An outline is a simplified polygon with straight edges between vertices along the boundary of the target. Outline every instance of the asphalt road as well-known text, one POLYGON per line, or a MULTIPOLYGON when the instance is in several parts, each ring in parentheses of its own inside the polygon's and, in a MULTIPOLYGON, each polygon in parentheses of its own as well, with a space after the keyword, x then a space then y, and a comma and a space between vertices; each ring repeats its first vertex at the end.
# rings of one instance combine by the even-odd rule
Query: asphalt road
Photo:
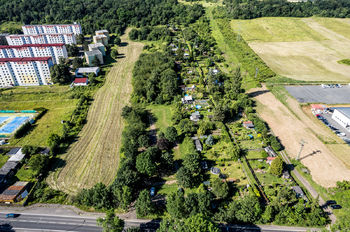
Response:
MULTIPOLYGON (((20 214, 15 218, 5 218, 6 213, 0 213, 0 232, 10 232, 14 231, 19 232, 43 231, 48 232, 61 232, 65 231, 76 232, 99 232, 103 230, 96 225, 96 217, 71 216, 57 215, 52 215, 30 214, 24 213, 20 214)), ((260 226, 223 225, 222 225, 219 225, 223 232, 229 232, 250 231, 254 232, 258 231, 267 232, 296 232, 317 231, 317 229, 297 227, 273 226, 266 225, 260 226)), ((125 220, 125 228, 134 227, 140 227, 142 231, 153 232, 158 228, 160 221, 136 220, 125 220)))

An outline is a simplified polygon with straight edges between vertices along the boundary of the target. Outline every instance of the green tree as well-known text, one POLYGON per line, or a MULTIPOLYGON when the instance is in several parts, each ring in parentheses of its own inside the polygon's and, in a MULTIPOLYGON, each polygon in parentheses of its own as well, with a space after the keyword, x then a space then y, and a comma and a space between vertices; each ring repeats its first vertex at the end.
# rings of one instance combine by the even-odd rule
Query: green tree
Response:
POLYGON ((174 218, 181 219, 185 217, 186 215, 185 201, 184 194, 182 191, 178 191, 169 195, 168 194, 166 208, 167 208, 167 212, 174 218))
POLYGON ((275 158, 272 162, 270 168, 270 172, 275 175, 280 176, 281 176, 283 171, 284 165, 284 163, 281 157, 279 156, 275 158))
POLYGON ((22 152, 25 154, 30 156, 36 154, 40 151, 40 147, 28 145, 24 145, 22 148, 22 152))
POLYGON ((113 43, 119 46, 121 44, 121 40, 119 36, 115 36, 113 39, 113 43))
POLYGON ((183 163, 184 167, 190 171, 191 173, 196 174, 200 173, 201 169, 201 164, 202 158, 201 160, 201 155, 197 153, 189 153, 191 154, 187 154, 184 156, 183 163))
POLYGON ((73 59, 72 64, 73 70, 75 70, 83 66, 83 59, 77 57, 73 59))
POLYGON ((153 207, 149 191, 145 189, 141 191, 136 202, 136 209, 137 217, 144 217, 148 215, 153 212, 153 207))
POLYGON ((124 228, 124 221, 117 216, 115 214, 113 210, 109 210, 108 212, 107 210, 106 217, 104 218, 98 218, 97 220, 97 224, 103 227, 103 232, 122 232, 124 228))
POLYGON ((153 176, 156 172, 156 169, 157 167, 149 152, 143 152, 137 156, 136 163, 136 167, 139 172, 143 174, 145 174, 149 176, 153 176))
POLYGON ((143 134, 139 136, 138 141, 139 147, 149 147, 150 143, 150 140, 148 135, 144 134, 143 134))
POLYGON ((196 181, 192 174, 189 170, 184 167, 180 167, 176 174, 176 177, 179 184, 180 185, 186 188, 190 188, 194 186, 196 183, 196 181))
POLYGON ((114 47, 111 51, 111 54, 112 58, 116 60, 117 59, 119 54, 117 49, 115 48, 114 47))
POLYGON ((71 82, 72 81, 72 77, 70 72, 69 71, 69 66, 66 64, 62 64, 62 63, 60 64, 56 64, 50 68, 51 78, 51 79, 53 82, 54 83, 63 84, 67 84, 71 82))
POLYGON ((229 192, 229 187, 226 181, 224 181, 218 178, 215 178, 212 182, 211 187, 212 185, 212 191, 215 196, 220 199, 224 199, 228 196, 229 192))
POLYGON ((187 232, 203 232, 201 231, 210 232, 218 232, 220 231, 217 225, 214 223, 209 219, 203 215, 201 214, 196 214, 184 220, 173 218, 168 217, 163 220, 160 224, 160 226, 157 232, 176 232, 180 231, 187 232))
POLYGON ((177 131, 175 127, 167 127, 164 134, 166 139, 171 142, 174 143, 177 141, 178 135, 177 131))
POLYGON ((69 44, 64 45, 66 46, 67 52, 69 57, 74 57, 79 55, 79 48, 76 46, 78 45, 72 44, 71 45, 69 44))
POLYGON ((30 166, 35 172, 35 176, 42 172, 43 168, 47 166, 48 162, 48 156, 39 154, 35 154, 37 155, 33 155, 28 162, 28 166, 30 166))

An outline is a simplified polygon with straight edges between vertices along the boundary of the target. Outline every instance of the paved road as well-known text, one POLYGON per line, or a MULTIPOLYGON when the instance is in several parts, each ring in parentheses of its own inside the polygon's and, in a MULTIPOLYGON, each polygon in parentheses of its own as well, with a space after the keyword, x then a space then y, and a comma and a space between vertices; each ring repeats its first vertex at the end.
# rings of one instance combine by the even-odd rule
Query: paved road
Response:
MULTIPOLYGON (((297 179, 301 182, 315 200, 318 196, 319 198, 319 204, 322 208, 325 204, 325 201, 319 194, 310 184, 296 169, 293 169, 291 172, 294 174, 297 179)), ((335 215, 333 214, 331 209, 327 208, 323 210, 326 212, 327 212, 333 224, 335 223, 336 219, 335 215)), ((281 154, 283 159, 285 163, 290 164, 292 164, 285 152, 286 151, 282 151, 281 154)))

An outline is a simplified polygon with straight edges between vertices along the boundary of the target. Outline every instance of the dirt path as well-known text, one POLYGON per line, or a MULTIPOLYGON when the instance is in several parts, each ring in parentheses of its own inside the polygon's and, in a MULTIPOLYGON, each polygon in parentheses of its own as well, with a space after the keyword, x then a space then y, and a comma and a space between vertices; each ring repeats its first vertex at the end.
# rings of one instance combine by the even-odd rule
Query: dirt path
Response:
POLYGON ((119 162, 119 154, 121 138, 121 134, 123 129, 123 122, 121 118, 121 110, 129 101, 130 95, 132 91, 131 79, 133 66, 142 51, 143 45, 140 43, 129 41, 127 37, 128 32, 121 38, 123 42, 128 42, 127 46, 123 46, 118 49, 119 53, 124 55, 125 57, 118 60, 116 64, 111 69, 107 76, 104 86, 99 89, 95 96, 93 103, 90 107, 86 124, 79 135, 78 141, 71 146, 66 155, 62 157, 66 163, 64 167, 56 172, 50 175, 47 180, 51 187, 58 189, 70 194, 75 194, 79 190, 83 188, 88 188, 99 182, 110 184, 115 177, 119 162))
MULTIPOLYGON (((334 187, 337 181, 346 180, 350 180, 350 170, 330 152, 328 148, 320 141, 312 131, 316 128, 312 126, 313 122, 303 113, 298 111, 298 109, 302 112, 302 109, 293 107, 293 111, 297 111, 298 118, 290 112, 288 108, 275 98, 273 94, 269 92, 265 92, 255 97, 258 102, 258 113, 268 124, 274 133, 281 141, 290 157, 296 158, 297 155, 300 149, 300 141, 303 140, 307 142, 305 145, 301 155, 301 162, 308 167, 315 182, 325 187, 334 187)), ((267 90, 264 88, 252 90, 253 92, 267 90)))

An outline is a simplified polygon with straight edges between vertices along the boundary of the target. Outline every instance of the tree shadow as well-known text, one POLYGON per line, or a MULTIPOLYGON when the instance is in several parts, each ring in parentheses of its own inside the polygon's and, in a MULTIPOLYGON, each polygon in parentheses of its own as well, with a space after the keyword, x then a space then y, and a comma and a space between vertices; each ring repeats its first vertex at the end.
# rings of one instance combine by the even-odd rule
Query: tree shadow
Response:
POLYGON ((8 223, 3 223, 5 224, 1 224, 0 227, 0 231, 5 232, 15 232, 15 229, 14 231, 13 226, 8 223))
POLYGON ((317 153, 321 153, 321 151, 320 150, 317 150, 313 151, 313 152, 306 155, 300 158, 299 160, 302 160, 306 158, 317 154, 317 153))
POLYGON ((122 47, 124 47, 128 45, 130 43, 126 42, 121 42, 119 46, 122 47))
POLYGON ((260 95, 262 95, 271 91, 267 90, 259 90, 254 92, 248 93, 249 98, 250 97, 256 97, 260 95))

